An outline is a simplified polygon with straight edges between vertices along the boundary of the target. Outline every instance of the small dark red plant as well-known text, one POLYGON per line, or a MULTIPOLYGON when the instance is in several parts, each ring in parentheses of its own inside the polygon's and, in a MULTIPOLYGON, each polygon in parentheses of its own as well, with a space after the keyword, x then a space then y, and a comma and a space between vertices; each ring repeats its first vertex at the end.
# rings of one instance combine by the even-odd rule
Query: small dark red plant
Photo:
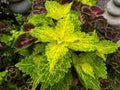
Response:
POLYGON ((34 28, 34 25, 30 23, 26 24, 23 25, 23 30, 27 32, 28 31, 29 31, 34 28))
POLYGON ((91 25, 93 25, 91 26, 95 25, 97 17, 98 19, 100 15, 104 13, 104 10, 103 10, 97 6, 90 6, 92 7, 87 6, 83 6, 82 9, 82 13, 80 14, 80 18, 79 18, 81 22, 85 23, 87 22, 91 25), (85 18, 86 17, 88 18, 85 18), (84 19, 84 22, 83 21, 84 19))
POLYGON ((17 39, 15 43, 15 47, 20 48, 27 45, 31 43, 32 39, 33 40, 31 36, 25 34, 21 34, 23 35, 20 35, 17 39))

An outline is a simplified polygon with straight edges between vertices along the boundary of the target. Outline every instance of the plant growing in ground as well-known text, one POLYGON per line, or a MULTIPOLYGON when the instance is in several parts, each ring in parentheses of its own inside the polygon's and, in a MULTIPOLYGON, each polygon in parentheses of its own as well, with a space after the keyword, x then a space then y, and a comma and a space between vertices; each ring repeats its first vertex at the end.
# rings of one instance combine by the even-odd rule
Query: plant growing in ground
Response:
MULTIPOLYGON (((88 34, 84 32, 82 32, 81 27, 81 23, 78 18, 80 14, 79 12, 74 11, 70 10, 71 8, 72 3, 61 5, 58 3, 54 1, 47 1, 45 4, 46 12, 41 14, 32 14, 28 19, 28 24, 32 24, 34 27, 30 28, 30 30, 26 30, 25 34, 23 34, 35 39, 33 50, 30 54, 26 54, 27 50, 28 49, 21 49, 25 51, 19 53, 23 55, 26 58, 21 59, 21 62, 17 63, 16 66, 21 70, 28 75, 30 75, 32 79, 32 90, 35 90, 38 85, 41 84, 41 86, 40 90, 69 90, 70 86, 72 82, 72 75, 71 68, 74 67, 80 81, 86 88, 87 89, 100 90, 100 83, 99 81, 102 77, 102 79, 106 79, 107 77, 106 64, 105 65, 106 59, 105 55, 108 54, 112 53, 116 51, 120 45, 113 42, 109 40, 100 40, 95 30, 88 34)), ((25 42, 21 45, 26 45, 27 41, 30 41, 24 37, 23 36, 24 39, 15 42, 22 44, 21 43, 21 41, 25 42)))
POLYGON ((14 64, 20 61, 19 60, 20 57, 13 45, 14 41, 15 38, 19 36, 21 26, 25 20, 25 17, 23 15, 17 14, 19 15, 14 15, 13 13, 8 11, 3 11, 7 9, 7 5, 5 4, 1 4, 2 9, 0 15, 0 90, 18 90, 18 89, 22 82, 23 84, 25 79, 22 75, 23 75, 23 73, 17 74, 22 71, 18 70, 14 65, 14 64), (17 61, 16 59, 17 57, 17 61))

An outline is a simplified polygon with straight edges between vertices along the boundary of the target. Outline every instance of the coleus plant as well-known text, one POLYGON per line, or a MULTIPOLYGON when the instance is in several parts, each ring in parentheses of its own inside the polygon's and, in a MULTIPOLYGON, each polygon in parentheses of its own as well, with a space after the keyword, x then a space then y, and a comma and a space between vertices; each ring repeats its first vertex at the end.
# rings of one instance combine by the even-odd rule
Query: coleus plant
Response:
POLYGON ((46 12, 41 14, 33 14, 28 18, 28 22, 26 22, 26 23, 35 25, 34 26, 34 27, 24 33, 30 34, 32 37, 36 38, 35 44, 36 44, 31 54, 27 55, 23 55, 26 57, 20 61, 22 62, 17 63, 16 66, 25 73, 31 76, 33 85, 32 86, 32 90, 35 90, 38 85, 41 84, 41 86, 40 90, 69 90, 72 82, 72 75, 71 68, 73 65, 78 75, 78 77, 80 81, 86 88, 87 89, 100 90, 100 86, 99 79, 105 79, 107 78, 107 74, 105 62, 106 58, 105 55, 108 54, 112 53, 116 51, 120 45, 113 42, 109 40, 100 40, 98 36, 97 35, 96 30, 88 34, 84 32, 82 32, 81 27, 80 27, 82 23, 80 22, 78 18, 80 14, 78 12, 70 10, 72 5, 72 2, 67 4, 62 5, 55 1, 47 1, 45 4, 46 12))
POLYGON ((107 20, 103 18, 105 17, 101 16, 104 12, 104 10, 103 10, 99 7, 94 5, 92 6, 82 6, 81 12, 79 18, 83 25, 82 26, 82 30, 86 32, 94 31, 93 30, 93 28, 97 28, 97 30, 102 30, 102 29, 107 27, 107 20))

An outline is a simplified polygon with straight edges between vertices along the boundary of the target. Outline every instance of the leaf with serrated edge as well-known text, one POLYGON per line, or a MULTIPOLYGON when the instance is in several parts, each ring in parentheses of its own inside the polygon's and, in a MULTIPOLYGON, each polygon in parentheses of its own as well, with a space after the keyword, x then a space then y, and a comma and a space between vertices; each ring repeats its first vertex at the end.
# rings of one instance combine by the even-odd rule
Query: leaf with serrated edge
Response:
POLYGON ((60 60, 54 65, 54 68, 52 72, 51 73, 49 69, 48 71, 43 74, 45 74, 43 78, 44 80, 43 84, 42 85, 41 90, 45 90, 43 89, 47 88, 48 85, 52 86, 56 83, 58 83, 61 79, 65 77, 65 73, 69 72, 68 71, 68 67, 69 69, 71 67, 70 62, 71 64, 71 59, 67 56, 64 57, 60 60))
POLYGON ((100 42, 97 46, 97 51, 104 54, 109 54, 115 52, 118 48, 120 46, 115 43, 109 40, 104 40, 100 42))
MULTIPOLYGON (((87 51, 85 52, 89 51, 87 52, 94 51, 97 49, 97 45, 99 42, 100 41, 96 38, 94 37, 96 36, 91 36, 88 34, 84 34, 83 32, 79 32, 78 36, 78 40, 69 44, 69 48, 76 51, 87 51)), ((94 35, 94 34, 93 33, 93 35, 94 35)))
POLYGON ((41 28, 42 27, 37 27, 33 29, 30 33, 30 34, 39 40, 36 40, 40 42, 40 41, 44 42, 48 42, 55 41, 55 40, 57 37, 55 33, 54 34, 54 29, 49 27, 45 27, 41 28))
POLYGON ((51 17, 52 18, 57 20, 61 18, 69 12, 71 8, 72 3, 67 4, 63 5, 61 5, 58 3, 54 1, 47 1, 45 4, 45 6, 47 10, 47 16, 51 17))
POLYGON ((97 50, 96 54, 100 57, 103 58, 104 62, 106 59, 105 54, 109 54, 115 52, 118 48, 120 46, 115 43, 109 40, 102 40, 104 41, 99 42, 97 46, 97 50))
POLYGON ((105 64, 102 59, 98 57, 95 53, 83 53, 85 54, 80 54, 78 58, 78 56, 74 54, 72 55, 74 66, 77 72, 80 79, 86 87, 87 88, 89 88, 95 90, 99 90, 100 88, 99 78, 101 78, 106 79, 107 77, 106 67, 105 64), (91 66, 94 73, 91 72, 91 70, 90 71, 90 72, 85 69, 83 68, 87 68, 82 66, 81 68, 82 63, 83 64, 85 63, 89 63, 90 67, 91 66), (91 73, 92 73, 92 77, 91 74, 91 73))
POLYGON ((11 42, 13 39, 14 38, 9 35, 5 34, 0 34, 0 42, 2 42, 9 46, 10 44, 11 46, 11 42))
POLYGON ((57 41, 59 42, 57 43, 66 42, 71 42, 75 41, 78 37, 76 37, 74 33, 76 33, 74 31, 74 27, 73 23, 70 18, 70 15, 69 14, 64 17, 62 18, 64 19, 60 19, 57 23, 56 28, 56 34, 58 34, 59 38, 57 41))
POLYGON ((19 69, 26 73, 26 74, 30 74, 34 71, 35 65, 33 64, 32 57, 25 57, 27 58, 20 60, 22 61, 18 63, 14 66, 19 67, 19 69))
POLYGON ((63 78, 57 83, 52 86, 50 86, 45 90, 70 90, 70 86, 72 83, 72 75, 70 71, 67 73, 66 74, 64 78, 63 78))
POLYGON ((46 47, 46 51, 45 52, 47 53, 45 53, 47 57, 47 59, 49 62, 50 67, 50 71, 51 71, 55 68, 54 67, 58 61, 60 59, 64 57, 68 51, 68 50, 65 46, 65 44, 59 44, 53 43, 49 43, 46 47))
POLYGON ((96 53, 87 53, 85 54, 81 54, 80 53, 79 58, 83 60, 80 61, 83 62, 85 61, 90 63, 90 64, 93 68, 94 74, 99 78, 100 77, 106 79, 104 78, 108 78, 106 76, 107 72, 106 71, 106 67, 104 62, 103 59, 97 56, 96 53))
POLYGON ((41 26, 39 27, 44 26, 50 26, 48 25, 54 26, 54 24, 51 18, 46 17, 46 13, 42 13, 44 14, 32 14, 28 19, 28 23, 30 23, 34 25, 36 27, 38 27, 41 26))
POLYGON ((59 60, 58 61, 54 66, 54 68, 52 72, 50 72, 49 63, 46 58, 45 56, 36 55, 34 56, 30 56, 18 63, 16 65, 18 68, 27 74, 28 74, 32 77, 33 87, 32 85, 33 89, 34 90, 35 90, 35 89, 39 83, 43 83, 42 84, 41 90, 45 90, 45 87, 46 89, 49 85, 52 86, 56 83, 57 83, 62 79, 60 78, 64 78, 65 74, 65 72, 66 74, 71 66, 71 60, 68 55, 63 57, 59 60))

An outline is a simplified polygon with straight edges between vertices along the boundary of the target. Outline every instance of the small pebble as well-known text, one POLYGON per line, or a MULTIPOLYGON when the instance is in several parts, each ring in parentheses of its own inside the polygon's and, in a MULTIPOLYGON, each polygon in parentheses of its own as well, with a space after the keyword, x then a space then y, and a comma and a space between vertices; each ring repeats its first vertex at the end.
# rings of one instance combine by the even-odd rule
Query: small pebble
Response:
POLYGON ((115 17, 106 12, 103 14, 103 17, 107 19, 108 24, 112 26, 120 26, 120 17, 115 17))
POLYGON ((96 0, 96 5, 97 5, 104 9, 106 4, 111 0, 96 0))
POLYGON ((119 41, 118 39, 117 44, 120 44, 120 40, 119 41))
POLYGON ((120 7, 116 6, 113 2, 112 0, 110 1, 106 4, 106 9, 111 15, 116 16, 120 16, 120 7))
POLYGON ((120 0, 113 0, 114 4, 120 7, 120 0))
POLYGON ((9 8, 12 12, 17 13, 19 13, 23 14, 27 12, 32 6, 32 3, 28 0, 23 0, 23 1, 16 3, 10 3, 9 8))
POLYGON ((11 3, 13 3, 23 1, 21 0, 7 0, 11 3))

